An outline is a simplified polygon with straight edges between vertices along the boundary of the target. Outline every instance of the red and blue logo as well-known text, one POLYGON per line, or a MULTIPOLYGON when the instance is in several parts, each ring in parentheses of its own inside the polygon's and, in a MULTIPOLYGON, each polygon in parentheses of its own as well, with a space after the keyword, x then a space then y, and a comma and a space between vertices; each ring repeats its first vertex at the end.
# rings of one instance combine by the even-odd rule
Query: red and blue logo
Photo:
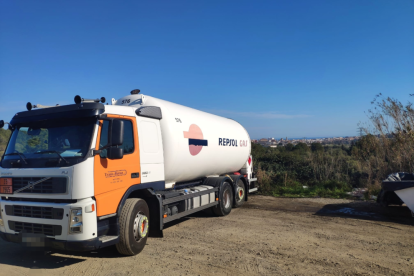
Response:
POLYGON ((202 149, 203 146, 208 146, 208 141, 204 139, 203 138, 203 134, 201 130, 197 125, 193 124, 189 126, 189 131, 184 131, 184 138, 188 138, 189 140, 189 150, 191 155, 194 156, 200 153, 202 149))

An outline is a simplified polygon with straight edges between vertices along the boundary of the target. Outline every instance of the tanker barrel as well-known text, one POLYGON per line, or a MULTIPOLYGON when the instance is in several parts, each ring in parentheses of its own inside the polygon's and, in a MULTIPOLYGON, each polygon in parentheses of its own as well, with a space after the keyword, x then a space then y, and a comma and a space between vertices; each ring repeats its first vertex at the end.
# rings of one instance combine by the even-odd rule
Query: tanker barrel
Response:
POLYGON ((191 187, 192 182, 199 185, 196 181, 209 177, 239 172, 247 162, 251 153, 251 144, 249 135, 245 128, 236 121, 177 104, 141 94, 132 94, 116 100, 116 105, 125 105, 135 108, 135 114, 141 117, 138 121, 138 131, 143 141, 148 142, 148 146, 142 144, 143 148, 147 147, 149 153, 142 151, 141 161, 144 166, 155 162, 163 163, 163 175, 166 189, 176 188, 191 187), (155 124, 159 124, 159 130, 155 124))

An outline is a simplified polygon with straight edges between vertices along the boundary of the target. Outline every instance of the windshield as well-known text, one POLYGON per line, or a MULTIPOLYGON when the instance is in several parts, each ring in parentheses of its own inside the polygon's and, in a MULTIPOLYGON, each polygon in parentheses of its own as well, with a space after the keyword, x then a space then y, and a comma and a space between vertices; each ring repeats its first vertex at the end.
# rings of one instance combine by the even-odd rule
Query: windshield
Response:
POLYGON ((95 117, 72 120, 49 120, 38 122, 24 123, 17 125, 11 136, 2 161, 2 167, 51 167, 72 165, 82 161, 87 155, 89 150, 94 128, 96 121, 95 117))

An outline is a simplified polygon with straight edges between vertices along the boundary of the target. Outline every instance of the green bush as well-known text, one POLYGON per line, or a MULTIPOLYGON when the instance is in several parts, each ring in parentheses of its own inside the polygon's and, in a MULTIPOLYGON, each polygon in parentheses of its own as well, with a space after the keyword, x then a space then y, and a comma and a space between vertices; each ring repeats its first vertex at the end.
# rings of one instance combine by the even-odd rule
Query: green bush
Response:
POLYGON ((277 196, 307 196, 342 197, 353 188, 368 188, 366 196, 377 195, 381 188, 381 182, 391 173, 402 171, 414 172, 414 108, 411 102, 404 105, 396 99, 383 98, 379 94, 373 102, 375 108, 368 111, 371 124, 360 128, 365 134, 361 139, 349 147, 334 145, 322 145, 314 142, 309 148, 306 144, 300 143, 295 146, 291 143, 274 149, 266 148, 256 144, 252 144, 252 152, 256 171, 260 168, 259 188, 262 193, 271 194, 277 196), (302 187, 308 185, 308 190, 302 187))
POLYGON ((287 148, 282 147, 276 148, 266 148, 256 144, 252 144, 252 152, 254 159, 255 170, 257 174, 259 187, 262 194, 277 196, 292 197, 335 197, 333 198, 347 197, 346 192, 351 191, 353 187, 360 187, 360 179, 363 175, 358 170, 356 161, 352 158, 348 149, 339 147, 323 147, 322 151, 319 146, 315 146, 316 150, 312 151, 311 148, 305 149, 304 144, 297 147, 287 146, 287 148), (307 189, 302 187, 307 185, 307 189))

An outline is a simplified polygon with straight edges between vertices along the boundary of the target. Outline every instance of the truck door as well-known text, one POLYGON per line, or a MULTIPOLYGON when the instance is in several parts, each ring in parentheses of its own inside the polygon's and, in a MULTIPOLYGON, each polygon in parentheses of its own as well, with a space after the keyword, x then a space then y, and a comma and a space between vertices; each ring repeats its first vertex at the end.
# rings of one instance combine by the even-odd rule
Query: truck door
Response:
MULTIPOLYGON (((123 159, 112 160, 108 159, 106 150, 102 150, 100 154, 95 156, 94 165, 94 192, 97 203, 97 217, 115 213, 120 202, 124 194, 130 186, 141 183, 139 147, 136 121, 135 117, 112 115, 108 115, 108 117, 124 121, 124 139, 122 147, 124 151, 123 159)), ((96 149, 103 147, 108 143, 108 131, 109 121, 100 121, 97 138, 96 149)))
POLYGON ((152 119, 140 117, 138 117, 138 129, 140 134, 139 138, 140 150, 140 158, 142 174, 141 183, 153 183, 153 184, 162 182, 162 189, 165 189, 165 184, 163 148, 160 124, 159 120, 152 119))

